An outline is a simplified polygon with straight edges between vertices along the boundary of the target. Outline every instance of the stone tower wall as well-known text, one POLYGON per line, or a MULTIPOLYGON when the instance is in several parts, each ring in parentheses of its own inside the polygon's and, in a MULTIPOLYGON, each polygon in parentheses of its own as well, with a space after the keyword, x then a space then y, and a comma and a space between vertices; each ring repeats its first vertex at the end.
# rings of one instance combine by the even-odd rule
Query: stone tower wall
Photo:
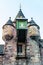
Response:
POLYGON ((41 48, 41 64, 43 65, 43 48, 41 48))
MULTIPOLYGON (((40 65, 40 51, 39 51, 39 46, 38 46, 38 43, 35 40, 30 39, 30 36, 34 36, 34 35, 41 35, 39 34, 39 30, 37 29, 37 27, 31 26, 30 28, 28 28, 28 32, 27 32, 27 43, 26 44, 28 45, 26 46, 26 54, 27 54, 28 59, 22 59, 22 60, 21 59, 16 61, 16 56, 17 56, 17 35, 16 35, 16 29, 11 26, 7 25, 7 27, 5 26, 5 28, 3 29, 3 36, 2 37, 5 42, 5 54, 3 59, 3 63, 4 65, 13 65, 16 64, 16 62, 19 64, 20 64, 20 65, 23 64, 23 65, 26 65, 27 62, 28 62, 28 65, 37 65, 37 64, 40 65), (13 35, 13 38, 10 40, 9 41, 6 41, 6 38, 5 37, 6 35, 10 35, 10 36, 13 35), (20 64, 21 61, 21 64, 20 64), (19 63, 18 63, 19 62, 19 63), (24 64, 23 64, 24 63, 24 64)), ((25 55, 24 49, 25 49, 25 46, 23 45, 23 53, 22 54, 25 55)))
POLYGON ((13 40, 10 41, 6 43, 5 44, 5 53, 3 61, 4 61, 4 65, 14 65, 14 64, 16 60, 17 50, 16 45, 17 47, 17 43, 13 40))
POLYGON ((27 55, 29 59, 29 63, 31 64, 35 64, 33 63, 40 65, 40 55, 39 46, 38 46, 36 41, 29 39, 28 43, 27 44, 27 55))

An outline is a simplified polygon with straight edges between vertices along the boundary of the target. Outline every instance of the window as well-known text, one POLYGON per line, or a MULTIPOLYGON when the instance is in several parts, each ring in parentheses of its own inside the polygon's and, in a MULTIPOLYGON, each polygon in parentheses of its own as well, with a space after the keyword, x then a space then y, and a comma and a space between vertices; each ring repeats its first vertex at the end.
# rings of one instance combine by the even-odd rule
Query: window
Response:
POLYGON ((12 39, 13 38, 13 34, 12 36, 8 35, 5 36, 6 41, 8 41, 12 39))
POLYGON ((36 40, 36 36, 30 36, 31 39, 36 40))
POLYGON ((18 53, 22 53, 22 45, 17 45, 17 51, 18 53))
POLYGON ((23 44, 26 40, 26 36, 27 30, 23 29, 19 29, 21 30, 17 30, 17 32, 18 42, 23 42, 23 44))

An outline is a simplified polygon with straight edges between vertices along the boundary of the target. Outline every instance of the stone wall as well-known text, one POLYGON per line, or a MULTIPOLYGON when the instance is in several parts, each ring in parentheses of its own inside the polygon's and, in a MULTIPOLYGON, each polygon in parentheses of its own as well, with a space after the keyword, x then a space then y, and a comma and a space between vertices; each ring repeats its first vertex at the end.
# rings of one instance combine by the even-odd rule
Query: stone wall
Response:
POLYGON ((28 43, 27 44, 27 56, 31 57, 30 58, 29 60, 31 61, 28 62, 33 63, 40 63, 40 53, 38 43, 36 41, 29 39, 28 43))
POLYGON ((41 48, 41 64, 43 65, 43 48, 41 48))
MULTIPOLYGON (((35 27, 31 26, 32 27, 28 28, 27 37, 26 50, 26 55, 28 59, 21 59, 23 60, 19 59, 21 60, 16 60, 17 52, 17 37, 16 39, 17 36, 16 29, 11 26, 8 25, 7 28, 5 25, 5 28, 3 30, 3 39, 5 42, 5 54, 3 58, 1 57, 1 60, 3 59, 3 63, 2 61, 0 61, 4 64, 2 65, 18 65, 16 64, 23 65, 41 65, 40 56, 40 52, 38 44, 40 43, 38 43, 34 40, 30 39, 31 34, 32 36, 36 35, 34 36, 39 35, 40 37, 40 33, 38 29, 36 28, 38 27, 33 26, 35 27), (8 41, 9 40, 5 41, 5 36, 9 34, 9 35, 13 35, 13 38, 12 39, 8 41)), ((22 43, 23 47, 22 50, 23 52, 22 54, 24 57, 25 53, 25 43, 22 43)), ((43 49, 42 50, 41 48, 42 56, 43 57, 43 49)), ((20 42, 19 44, 21 44, 20 42)), ((42 59, 43 62, 43 58, 42 59)), ((1 65, 1 64, 0 63, 0 65, 1 65)))
POLYGON ((14 65, 14 62, 17 60, 15 59, 17 54, 16 42, 13 40, 12 40, 7 43, 5 43, 5 53, 3 61, 4 61, 4 65, 14 65))
POLYGON ((3 56, 0 56, 0 65, 3 65, 3 56))

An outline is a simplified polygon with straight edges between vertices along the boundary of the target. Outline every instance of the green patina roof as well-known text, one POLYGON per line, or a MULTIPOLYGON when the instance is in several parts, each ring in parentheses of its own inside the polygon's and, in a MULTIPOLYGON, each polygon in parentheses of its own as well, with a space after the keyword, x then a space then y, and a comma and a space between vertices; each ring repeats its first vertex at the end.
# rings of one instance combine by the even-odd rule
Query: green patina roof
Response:
POLYGON ((0 45, 0 55, 3 55, 4 53, 4 45, 0 45))

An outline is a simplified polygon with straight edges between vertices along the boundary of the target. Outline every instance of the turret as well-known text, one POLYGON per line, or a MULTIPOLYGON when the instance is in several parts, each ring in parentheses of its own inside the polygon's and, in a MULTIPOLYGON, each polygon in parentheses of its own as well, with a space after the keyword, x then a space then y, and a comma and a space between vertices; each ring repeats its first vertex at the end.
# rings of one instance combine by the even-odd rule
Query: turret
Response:
POLYGON ((40 28, 34 21, 32 17, 30 22, 28 22, 28 36, 32 38, 32 39, 36 39, 40 37, 40 33, 39 30, 40 28))
POLYGON ((11 40, 14 36, 15 35, 12 35, 17 33, 13 33, 15 28, 11 20, 11 16, 5 25, 3 25, 3 33, 2 31, 3 35, 2 33, 2 39, 5 41, 7 41, 11 40))

